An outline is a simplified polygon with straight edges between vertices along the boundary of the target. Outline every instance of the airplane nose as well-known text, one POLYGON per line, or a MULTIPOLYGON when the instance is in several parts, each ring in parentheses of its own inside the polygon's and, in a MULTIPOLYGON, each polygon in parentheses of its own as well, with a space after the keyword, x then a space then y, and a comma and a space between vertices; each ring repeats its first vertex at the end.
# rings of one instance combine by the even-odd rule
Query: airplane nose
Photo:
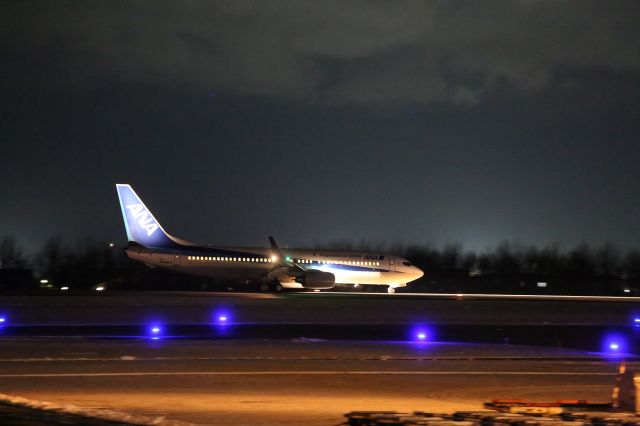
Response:
POLYGON ((421 269, 414 266, 414 271, 415 278, 413 279, 418 279, 424 276, 424 273, 421 269))

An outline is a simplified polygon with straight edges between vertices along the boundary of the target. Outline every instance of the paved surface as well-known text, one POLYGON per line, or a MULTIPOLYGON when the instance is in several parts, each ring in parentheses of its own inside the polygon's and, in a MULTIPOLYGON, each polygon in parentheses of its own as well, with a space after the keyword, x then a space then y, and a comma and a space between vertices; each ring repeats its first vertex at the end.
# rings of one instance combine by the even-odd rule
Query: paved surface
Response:
POLYGON ((0 393, 63 405, 72 404, 82 408, 108 410, 147 417, 217 425, 255 424, 326 425, 341 423, 343 414, 353 410, 444 411, 479 409, 484 401, 494 398, 520 398, 537 400, 574 399, 608 401, 619 360, 588 352, 567 349, 568 337, 600 340, 598 333, 624 329, 631 345, 637 344, 640 329, 629 325, 639 312, 635 304, 623 302, 435 299, 427 296, 402 296, 335 294, 141 293, 108 293, 88 296, 0 296, 0 314, 7 319, 0 329, 0 393), (421 322, 450 341, 497 341, 511 344, 415 343, 382 339, 398 330, 407 330, 421 322), (156 320, 166 325, 165 331, 183 331, 178 339, 122 338, 108 330, 145 330, 156 320), (210 325, 222 311, 228 316, 230 330, 243 328, 243 334, 206 333, 197 339, 187 337, 195 330, 218 330, 210 325), (552 343, 553 348, 517 346, 503 336, 517 336, 517 342, 533 345, 552 343), (343 340, 317 340, 323 333, 343 340), (99 329, 101 338, 86 337, 99 329), (32 337, 49 333, 52 337, 32 337))
POLYGON ((0 296, 0 314, 5 314, 13 324, 138 324, 161 318, 164 322, 173 324, 208 323, 217 310, 226 310, 236 322, 275 323, 366 324, 392 323, 503 324, 568 324, 629 325, 635 316, 640 316, 640 304, 623 302, 501 300, 435 299, 429 296, 415 296, 376 294, 312 293, 261 294, 257 293, 194 293, 182 292, 160 293, 105 293, 89 296, 60 295, 56 296, 0 296))
POLYGON ((340 423, 343 413, 354 410, 447 411, 481 408, 482 402, 494 398, 521 398, 541 400, 575 398, 605 401, 609 398, 617 366, 615 360, 599 359, 588 353, 507 345, 365 342, 320 342, 301 339, 273 341, 157 340, 101 340, 78 338, 8 338, 0 340, 0 393, 91 408, 102 408, 151 417, 160 417, 202 424, 307 424, 328 425, 340 423))

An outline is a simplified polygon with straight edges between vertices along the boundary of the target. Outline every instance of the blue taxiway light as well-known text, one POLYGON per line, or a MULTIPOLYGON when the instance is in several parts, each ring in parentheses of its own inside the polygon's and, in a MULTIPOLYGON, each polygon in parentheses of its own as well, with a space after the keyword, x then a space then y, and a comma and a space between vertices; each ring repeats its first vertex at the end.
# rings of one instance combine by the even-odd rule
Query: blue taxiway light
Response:
POLYGON ((605 336, 603 343, 603 352, 618 356, 620 354, 627 352, 628 346, 627 338, 623 335, 618 333, 614 333, 609 335, 605 336))
POLYGON ((0 317, 0 324, 4 324, 6 322, 6 318, 4 317, 0 317))
POLYGON ((432 337, 432 333, 430 331, 426 326, 422 325, 418 325, 411 328, 410 333, 410 340, 419 343, 425 343, 429 341, 432 337))
POLYGON ((148 330, 148 333, 152 340, 158 340, 161 338, 159 337, 162 333, 162 327, 159 325, 151 325, 148 330))
POLYGON ((213 312, 212 317, 212 323, 215 324, 220 325, 224 325, 230 323, 232 319, 232 317, 231 313, 227 310, 218 310, 213 312))

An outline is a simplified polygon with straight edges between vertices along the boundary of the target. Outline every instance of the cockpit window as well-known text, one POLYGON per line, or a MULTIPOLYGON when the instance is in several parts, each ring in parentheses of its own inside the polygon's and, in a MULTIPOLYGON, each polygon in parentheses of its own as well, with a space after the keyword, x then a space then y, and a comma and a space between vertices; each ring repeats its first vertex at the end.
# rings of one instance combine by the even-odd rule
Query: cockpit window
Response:
POLYGON ((403 261, 402 264, 406 266, 411 266, 411 263, 407 261, 403 261))

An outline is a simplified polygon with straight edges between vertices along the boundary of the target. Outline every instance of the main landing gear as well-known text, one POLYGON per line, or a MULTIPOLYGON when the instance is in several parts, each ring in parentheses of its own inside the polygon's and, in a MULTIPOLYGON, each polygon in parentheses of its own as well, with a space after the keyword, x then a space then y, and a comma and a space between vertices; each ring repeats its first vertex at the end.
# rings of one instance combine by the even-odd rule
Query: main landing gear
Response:
POLYGON ((277 292, 282 292, 283 288, 282 284, 278 283, 280 282, 276 282, 271 284, 267 283, 264 283, 260 284, 259 289, 262 292, 268 292, 272 291, 277 292))

